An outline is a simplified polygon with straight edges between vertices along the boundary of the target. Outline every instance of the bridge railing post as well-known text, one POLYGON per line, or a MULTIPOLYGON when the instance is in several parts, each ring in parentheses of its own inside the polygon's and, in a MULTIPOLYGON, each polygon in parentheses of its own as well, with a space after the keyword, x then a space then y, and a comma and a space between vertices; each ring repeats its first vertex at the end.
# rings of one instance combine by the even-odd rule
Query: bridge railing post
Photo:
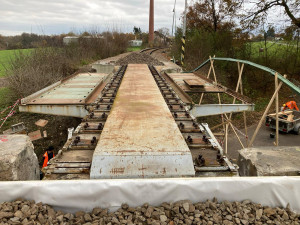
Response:
MULTIPOLYGON (((208 73, 207 78, 209 79, 212 69, 214 66, 214 61, 211 57, 210 55, 209 59, 210 57, 210 65, 211 63, 208 73)), ((199 105, 201 105, 202 101, 203 101, 204 93, 202 93, 199 101, 199 105)), ((215 57, 215 56, 216 55, 212 56, 215 57)))
MULTIPOLYGON (((283 83, 284 82, 280 82, 271 99, 262 117, 261 118, 261 119, 253 135, 249 144, 249 148, 250 147, 252 146, 255 139, 259 130, 260 129, 263 122, 267 114, 273 103, 275 98, 279 91, 283 83)), ((284 78, 286 78, 286 75, 284 75, 284 78)))

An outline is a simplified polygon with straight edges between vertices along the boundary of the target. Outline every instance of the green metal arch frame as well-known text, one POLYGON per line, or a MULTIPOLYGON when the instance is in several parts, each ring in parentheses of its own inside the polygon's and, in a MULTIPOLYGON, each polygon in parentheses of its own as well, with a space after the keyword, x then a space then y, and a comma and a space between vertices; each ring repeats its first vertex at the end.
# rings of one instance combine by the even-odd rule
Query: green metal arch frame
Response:
MULTIPOLYGON (((275 76, 276 72, 278 76, 278 79, 295 91, 299 96, 300 94, 300 88, 298 87, 290 81, 282 76, 281 74, 276 71, 265 66, 260 65, 246 60, 235 59, 231 58, 225 58, 213 57, 211 60, 228 61, 233 62, 238 62, 252 66, 258 68, 267 72, 274 76, 275 76)), ((210 60, 210 58, 203 62, 203 63, 193 70, 185 73, 190 73, 194 72, 198 70, 207 64, 210 60)))

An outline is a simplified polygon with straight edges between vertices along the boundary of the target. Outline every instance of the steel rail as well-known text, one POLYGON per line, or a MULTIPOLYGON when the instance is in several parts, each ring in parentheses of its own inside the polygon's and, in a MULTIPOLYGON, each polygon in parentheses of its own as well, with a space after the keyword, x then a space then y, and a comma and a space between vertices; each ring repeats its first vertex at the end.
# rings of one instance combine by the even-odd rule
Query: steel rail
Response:
MULTIPOLYGON (((213 134, 209 129, 207 124, 202 124, 198 123, 196 118, 190 113, 189 109, 186 105, 175 92, 162 75, 158 73, 158 72, 154 66, 148 66, 169 108, 177 124, 179 129, 184 137, 187 144, 190 149, 199 148, 199 149, 208 148, 213 148, 211 150, 216 152, 216 159, 210 158, 209 161, 214 160, 218 161, 218 165, 213 166, 203 167, 203 170, 198 170, 198 172, 208 172, 227 171, 231 171, 233 172, 237 170, 224 154, 221 146, 216 139, 213 134), (222 166, 225 162, 226 166, 222 166), (219 154, 220 159, 217 158, 219 154), (211 170, 208 169, 211 168, 211 170)), ((205 157, 202 157, 203 160, 205 157)))
POLYGON ((49 163, 47 167, 43 169, 45 175, 44 179, 48 180, 65 179, 88 179, 90 171, 91 161, 87 156, 86 152, 94 152, 94 151, 99 140, 107 118, 112 108, 112 105, 114 101, 122 80, 128 66, 122 66, 112 77, 107 83, 98 98, 88 109, 89 115, 84 118, 73 134, 71 139, 66 142, 62 150, 59 151, 58 155, 49 161, 49 163), (72 157, 67 160, 64 157, 69 154, 82 157, 80 163, 78 158, 72 157))

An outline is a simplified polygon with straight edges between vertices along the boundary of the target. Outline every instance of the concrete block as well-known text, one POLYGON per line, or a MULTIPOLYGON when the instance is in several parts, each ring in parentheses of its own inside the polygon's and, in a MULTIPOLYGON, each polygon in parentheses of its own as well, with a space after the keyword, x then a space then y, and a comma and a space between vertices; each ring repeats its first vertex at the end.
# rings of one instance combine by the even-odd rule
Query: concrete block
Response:
POLYGON ((238 163, 240 176, 300 176, 300 146, 288 147, 281 146, 279 147, 269 147, 249 148, 243 149, 239 151, 238 163))
POLYGON ((114 65, 106 64, 92 64, 92 68, 97 70, 97 73, 102 73, 109 74, 113 72, 115 68, 114 65))
POLYGON ((37 157, 34 151, 34 147, 30 139, 27 135, 0 135, 0 181, 9 181, 32 180, 39 180, 39 166, 37 157))

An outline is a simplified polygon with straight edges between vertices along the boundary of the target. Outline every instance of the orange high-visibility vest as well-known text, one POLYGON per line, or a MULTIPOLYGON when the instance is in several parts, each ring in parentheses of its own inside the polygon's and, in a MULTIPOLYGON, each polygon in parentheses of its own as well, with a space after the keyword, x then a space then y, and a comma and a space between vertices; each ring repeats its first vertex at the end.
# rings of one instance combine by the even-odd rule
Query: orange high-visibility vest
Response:
POLYGON ((298 112, 299 110, 299 108, 297 106, 295 101, 291 101, 286 103, 286 107, 288 107, 290 109, 294 109, 295 108, 298 112))
POLYGON ((43 156, 44 158, 44 160, 42 168, 46 167, 48 162, 48 152, 46 151, 43 156))

